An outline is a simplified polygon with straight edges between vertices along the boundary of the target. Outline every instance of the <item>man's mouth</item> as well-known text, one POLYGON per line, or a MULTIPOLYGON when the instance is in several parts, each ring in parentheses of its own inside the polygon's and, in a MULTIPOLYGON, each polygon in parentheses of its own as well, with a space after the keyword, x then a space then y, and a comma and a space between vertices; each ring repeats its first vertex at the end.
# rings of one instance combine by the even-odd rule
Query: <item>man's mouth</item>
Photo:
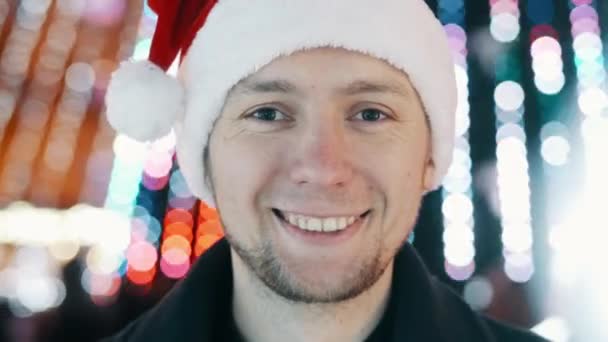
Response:
POLYGON ((292 226, 308 232, 333 233, 337 233, 346 229, 354 223, 365 218, 371 211, 371 209, 366 211, 362 214, 358 215, 341 216, 331 217, 319 217, 303 215, 280 210, 273 207, 272 211, 280 220, 292 226))

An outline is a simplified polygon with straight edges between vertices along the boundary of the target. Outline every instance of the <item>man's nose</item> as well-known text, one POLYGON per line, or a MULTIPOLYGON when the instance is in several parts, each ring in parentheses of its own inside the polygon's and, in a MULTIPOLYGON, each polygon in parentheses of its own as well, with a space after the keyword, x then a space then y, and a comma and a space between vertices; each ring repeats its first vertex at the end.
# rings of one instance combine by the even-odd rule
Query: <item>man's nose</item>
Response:
POLYGON ((290 177, 292 181, 300 185, 314 185, 324 187, 341 187, 350 181, 353 175, 352 164, 352 147, 346 136, 346 129, 342 120, 335 120, 338 122, 327 122, 310 125, 302 130, 293 149, 290 177))

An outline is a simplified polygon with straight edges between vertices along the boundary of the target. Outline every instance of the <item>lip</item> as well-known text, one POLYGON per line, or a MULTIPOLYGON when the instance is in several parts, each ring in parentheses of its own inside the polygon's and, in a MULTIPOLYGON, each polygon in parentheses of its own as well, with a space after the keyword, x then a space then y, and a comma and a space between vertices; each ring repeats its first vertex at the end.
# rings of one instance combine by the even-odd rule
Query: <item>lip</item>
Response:
POLYGON ((273 216, 279 226, 283 228, 282 231, 286 233, 291 238, 311 245, 322 246, 330 246, 340 244, 350 239, 357 234, 364 224, 366 224, 369 217, 369 211, 365 215, 359 216, 357 220, 342 230, 334 232, 312 232, 303 230, 278 217, 274 212, 273 216))

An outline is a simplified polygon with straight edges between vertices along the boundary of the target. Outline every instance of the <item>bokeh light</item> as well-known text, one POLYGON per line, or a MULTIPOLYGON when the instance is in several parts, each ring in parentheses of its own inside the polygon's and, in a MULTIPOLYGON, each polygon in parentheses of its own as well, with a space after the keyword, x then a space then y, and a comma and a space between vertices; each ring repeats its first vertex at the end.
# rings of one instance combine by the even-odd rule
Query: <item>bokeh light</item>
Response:
POLYGON ((565 137, 559 136, 550 136, 542 141, 541 149, 541 153, 543 158, 548 164, 556 166, 562 166, 568 162, 571 149, 569 141, 565 137))
POLYGON ((478 310, 483 310, 487 308, 492 302, 494 295, 494 289, 492 284, 486 278, 482 277, 474 277, 466 284, 464 289, 463 296, 465 300, 473 309, 478 310))
MULTIPOLYGON (((507 55, 497 60, 496 85, 494 92, 494 100, 496 107, 496 158, 498 211, 502 228, 501 240, 503 247, 503 254, 510 254, 515 251, 531 255, 532 249, 532 230, 518 229, 524 226, 529 227, 531 222, 528 153, 526 144, 527 138, 524 126, 525 105, 526 95, 521 82, 521 68, 518 64, 518 58, 513 56, 515 49, 521 45, 518 1, 496 1, 491 3, 494 22, 499 17, 514 17, 508 20, 500 18, 502 31, 492 31, 493 37, 507 49, 507 55), (512 70, 508 75, 499 71, 508 63, 512 70)), ((528 17, 534 24, 530 32, 532 42, 531 51, 533 57, 532 66, 536 78, 542 81, 551 80, 543 90, 555 89, 555 74, 560 73, 563 66, 561 59, 561 46, 548 38, 556 32, 547 23, 551 21, 552 7, 541 10, 540 4, 527 3, 528 17)), ((524 282, 529 280, 513 270, 507 258, 504 265, 505 274, 514 282, 524 282)))
POLYGON ((495 89, 494 96, 495 103, 501 110, 509 112, 516 111, 523 105, 525 95, 521 85, 516 82, 510 81, 501 82, 495 89))
POLYGON ((144 241, 140 241, 135 243, 131 245, 127 251, 127 258, 129 267, 137 271, 144 272, 154 268, 157 260, 157 254, 156 250, 154 246, 144 241))
MULTIPOLYGON (((471 122, 469 114, 470 110, 469 97, 469 80, 467 59, 468 55, 467 45, 468 41, 467 34, 463 28, 465 11, 464 1, 443 0, 438 2, 439 7, 445 8, 444 13, 440 12, 440 19, 444 25, 444 29, 450 42, 450 47, 452 52, 457 83, 458 97, 456 116, 456 128, 455 137, 458 142, 453 151, 453 161, 443 182, 443 197, 442 211, 445 223, 443 236, 446 273, 454 280, 463 281, 472 275, 475 269, 473 260, 475 255, 473 228, 473 205, 471 199, 471 185, 472 181, 471 170, 472 164, 469 152, 468 133, 471 122)), ((494 23, 500 24, 500 20, 494 23)))
POLYGON ((519 18, 515 15, 507 12, 502 12, 504 13, 499 13, 493 16, 492 17, 490 25, 490 31, 492 35, 497 41, 505 43, 506 42, 510 42, 514 40, 518 37, 520 30, 519 22, 519 18))
POLYGON ((565 77, 563 70, 562 50, 558 40, 551 36, 541 36, 537 37, 533 37, 533 41, 531 45, 532 65, 534 76, 535 85, 540 92, 549 95, 554 95, 560 92, 563 88, 565 84, 565 77))
POLYGON ((160 267, 162 271, 168 278, 177 279, 184 277, 190 267, 189 257, 186 252, 177 248, 167 250, 163 255, 160 263, 160 267))
POLYGON ((128 268, 126 275, 129 280, 134 284, 144 286, 148 284, 153 280, 156 273, 156 268, 152 268, 146 271, 139 271, 132 268, 128 268))

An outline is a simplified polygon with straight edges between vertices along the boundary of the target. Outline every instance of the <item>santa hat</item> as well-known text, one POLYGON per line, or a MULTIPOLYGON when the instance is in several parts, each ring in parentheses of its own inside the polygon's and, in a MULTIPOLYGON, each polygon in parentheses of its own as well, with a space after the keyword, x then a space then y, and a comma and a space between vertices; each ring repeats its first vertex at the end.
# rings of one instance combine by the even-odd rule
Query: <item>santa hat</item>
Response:
POLYGON ((157 0, 150 0, 149 5, 159 15, 148 61, 126 62, 113 74, 106 97, 108 121, 118 131, 140 141, 154 140, 168 134, 173 127, 177 137, 177 158, 188 185, 196 196, 213 205, 213 197, 205 182, 205 172, 202 157, 214 123, 219 114, 229 91, 234 85, 280 56, 288 55, 301 50, 329 46, 362 53, 384 60, 406 73, 420 96, 430 123, 432 158, 436 168, 435 187, 439 186, 451 162, 454 139, 454 123, 457 94, 453 63, 446 36, 440 23, 423 0, 157 0), (177 78, 167 75, 166 71, 179 54, 182 58, 177 78))

